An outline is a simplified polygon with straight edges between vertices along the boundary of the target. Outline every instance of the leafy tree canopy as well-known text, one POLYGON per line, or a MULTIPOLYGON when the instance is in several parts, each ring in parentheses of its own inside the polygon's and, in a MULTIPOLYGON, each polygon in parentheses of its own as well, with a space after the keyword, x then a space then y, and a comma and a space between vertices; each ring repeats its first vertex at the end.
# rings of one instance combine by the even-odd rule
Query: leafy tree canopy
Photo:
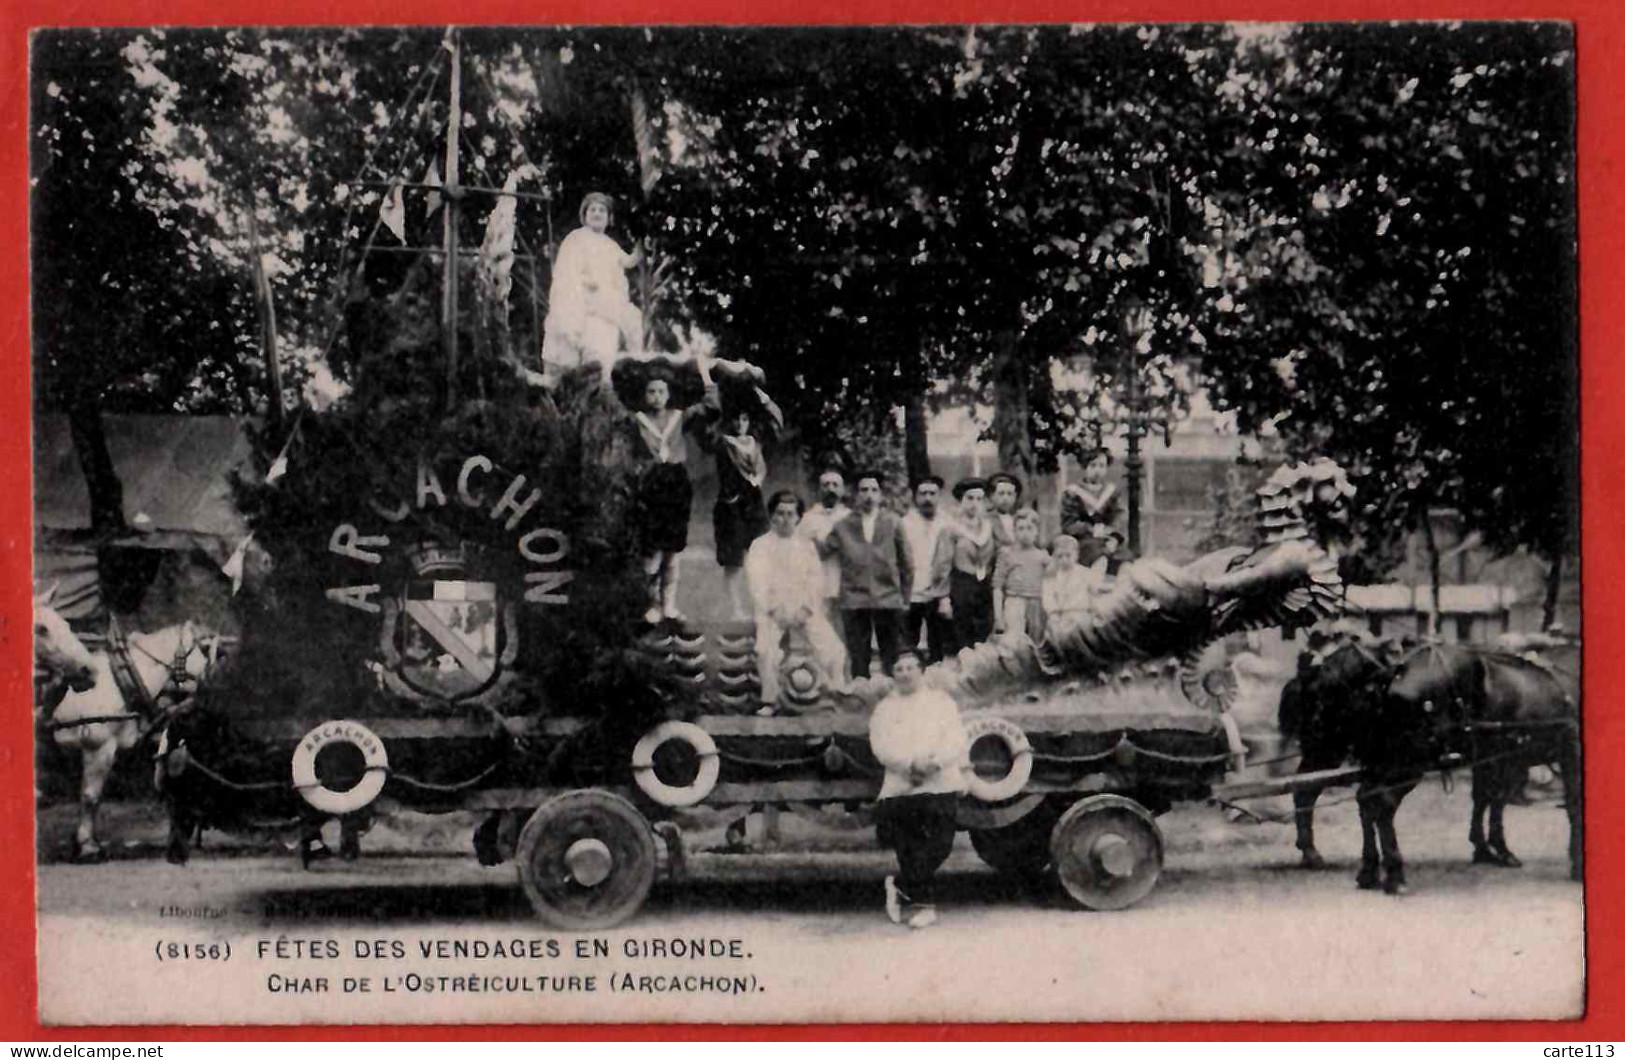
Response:
MULTIPOLYGON (((642 238, 666 268, 644 285, 668 345, 699 328, 723 353, 761 362, 793 423, 815 440, 841 419, 876 428, 898 404, 991 403, 1005 463, 1034 470, 1091 441, 1130 372, 1173 413, 1196 381, 1247 430, 1275 429, 1294 453, 1326 452, 1355 471, 1371 533, 1417 525, 1432 506, 1457 506, 1500 547, 1573 548, 1576 501, 1572 37, 1567 26, 1466 24, 1347 27, 998 27, 911 29, 561 29, 464 31, 464 181, 493 187, 520 176, 519 246, 536 264, 516 269, 515 348, 530 357, 550 250, 573 226, 581 193, 598 187, 618 196, 617 234, 642 238), (652 151, 639 158, 632 100, 642 100, 652 151)), ((445 148, 445 54, 435 30, 41 33, 34 48, 35 335, 38 394, 47 407, 93 398, 119 407, 251 411, 266 403, 250 283, 245 210, 256 214, 289 362, 353 381, 360 357, 336 322, 363 244, 393 245, 375 221, 385 173, 420 181, 445 148)), ((364 276, 377 296, 397 289, 411 256, 373 254, 364 276)), ((435 240, 424 192, 407 191, 410 242, 435 240)), ((464 211, 465 245, 476 244, 492 200, 471 194, 464 211)))

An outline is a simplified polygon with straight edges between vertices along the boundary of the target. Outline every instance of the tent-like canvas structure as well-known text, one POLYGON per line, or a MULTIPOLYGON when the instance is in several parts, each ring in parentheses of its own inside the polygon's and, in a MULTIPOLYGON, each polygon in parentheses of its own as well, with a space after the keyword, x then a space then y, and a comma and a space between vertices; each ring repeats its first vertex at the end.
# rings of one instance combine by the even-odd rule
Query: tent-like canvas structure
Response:
POLYGON ((115 540, 91 540, 88 492, 65 416, 37 416, 34 425, 34 579, 37 590, 56 582, 58 608, 76 627, 95 632, 104 627, 109 607, 123 615, 146 609, 154 587, 163 586, 170 605, 161 608, 199 618, 224 610, 223 576, 218 571, 249 532, 231 500, 230 473, 248 465, 250 448, 239 420, 224 416, 108 415, 104 420, 109 449, 124 489, 124 515, 136 530, 115 540))

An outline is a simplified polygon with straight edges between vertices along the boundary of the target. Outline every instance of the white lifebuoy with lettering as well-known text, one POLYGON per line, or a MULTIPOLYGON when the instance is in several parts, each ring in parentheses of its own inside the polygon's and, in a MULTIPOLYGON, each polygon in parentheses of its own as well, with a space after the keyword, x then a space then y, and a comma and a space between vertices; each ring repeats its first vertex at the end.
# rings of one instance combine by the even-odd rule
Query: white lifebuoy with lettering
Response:
POLYGON ((711 735, 693 723, 671 720, 661 723, 644 735, 634 747, 631 763, 636 784, 651 800, 666 807, 688 807, 698 804, 715 788, 720 770, 720 760, 717 747, 711 735), (686 744, 699 763, 695 778, 685 785, 668 784, 657 775, 653 758, 657 749, 672 739, 686 744))
POLYGON ((1031 776, 1033 765, 1033 751, 1027 737, 1021 728, 1008 720, 997 716, 985 716, 972 719, 965 727, 969 745, 973 747, 978 740, 991 736, 1002 743, 1011 759, 1011 767, 1006 775, 996 780, 979 777, 973 768, 967 770, 968 790, 970 795, 982 802, 999 802, 1015 797, 1021 793, 1031 776))
POLYGON ((318 725, 303 737, 292 756, 291 768, 294 786, 307 803, 317 810, 331 814, 351 813, 366 807, 381 793, 387 779, 388 756, 382 739, 361 723, 348 720, 333 720, 318 725), (341 743, 350 743, 361 752, 365 769, 362 779, 348 790, 339 791, 326 787, 317 776, 316 760, 321 749, 341 743))

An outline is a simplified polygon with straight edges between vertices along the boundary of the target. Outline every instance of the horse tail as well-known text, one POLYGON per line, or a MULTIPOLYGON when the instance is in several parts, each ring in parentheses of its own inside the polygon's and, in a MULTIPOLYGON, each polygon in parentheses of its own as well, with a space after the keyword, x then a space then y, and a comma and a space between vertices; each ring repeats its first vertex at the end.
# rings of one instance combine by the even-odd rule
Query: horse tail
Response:
POLYGON ((1583 782, 1582 747, 1578 724, 1563 726, 1562 735, 1559 740, 1557 764, 1562 778, 1566 804, 1580 799, 1583 792, 1583 782))
POLYGON ((1494 677, 1493 668, 1482 653, 1474 652, 1470 656, 1473 669, 1472 677, 1474 689, 1479 693, 1478 705, 1480 714, 1472 720, 1492 720, 1495 716, 1495 710, 1498 705, 1495 698, 1494 677))
POLYGON ((1279 731, 1283 741, 1290 741, 1296 738, 1301 738, 1301 730, 1303 719, 1303 704, 1304 692, 1301 678, 1294 676, 1283 686, 1280 696, 1277 719, 1279 731))
POLYGON ((1569 851, 1572 878, 1577 881, 1583 880, 1584 817, 1583 812, 1583 750, 1578 718, 1565 727, 1559 743, 1560 751, 1559 767, 1566 813, 1570 824, 1569 851))

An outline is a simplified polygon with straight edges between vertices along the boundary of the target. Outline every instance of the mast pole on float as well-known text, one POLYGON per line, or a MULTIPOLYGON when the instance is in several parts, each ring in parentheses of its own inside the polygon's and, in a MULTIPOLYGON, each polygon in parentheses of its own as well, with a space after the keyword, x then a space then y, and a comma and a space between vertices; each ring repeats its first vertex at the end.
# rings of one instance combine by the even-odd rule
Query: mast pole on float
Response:
POLYGON ((458 404, 458 336, 459 286, 458 279, 460 203, 462 190, 459 184, 459 146, 461 122, 460 95, 460 47, 454 29, 448 29, 444 44, 450 54, 450 83, 445 165, 444 263, 442 313, 442 333, 446 364, 446 411, 454 412, 458 404))

